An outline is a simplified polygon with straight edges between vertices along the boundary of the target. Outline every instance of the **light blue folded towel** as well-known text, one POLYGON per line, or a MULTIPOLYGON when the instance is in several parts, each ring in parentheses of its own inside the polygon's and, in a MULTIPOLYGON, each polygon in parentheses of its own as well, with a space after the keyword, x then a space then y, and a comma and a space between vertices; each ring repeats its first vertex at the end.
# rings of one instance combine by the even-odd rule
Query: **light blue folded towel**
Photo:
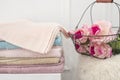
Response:
POLYGON ((62 44, 62 37, 61 36, 57 36, 54 42, 54 46, 61 46, 62 44))
MULTIPOLYGON (((4 41, 0 41, 0 49, 14 49, 21 48, 10 43, 4 41)), ((57 36, 54 42, 54 46, 61 46, 62 45, 62 41, 61 36, 57 36)))
POLYGON ((4 41, 0 41, 0 49, 14 49, 21 48, 10 43, 4 41))

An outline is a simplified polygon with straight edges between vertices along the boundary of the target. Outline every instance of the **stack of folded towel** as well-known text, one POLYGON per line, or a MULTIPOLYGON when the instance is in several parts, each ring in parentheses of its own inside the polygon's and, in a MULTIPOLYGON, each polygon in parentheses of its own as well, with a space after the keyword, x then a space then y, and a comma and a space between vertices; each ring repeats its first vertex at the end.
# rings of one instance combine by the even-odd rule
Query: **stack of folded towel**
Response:
MULTIPOLYGON (((50 37, 50 35, 47 36, 51 38, 49 38, 45 39, 46 42, 50 42, 49 44, 45 46, 43 45, 40 47, 41 41, 39 41, 33 42, 37 45, 36 46, 33 44, 29 44, 27 43, 30 42, 34 41, 34 39, 30 38, 31 40, 25 42, 25 40, 24 39, 20 41, 18 37, 18 36, 23 36, 28 38, 34 36, 36 38, 35 41, 36 39, 40 40, 36 34, 34 35, 32 32, 32 34, 29 33, 29 29, 25 34, 25 36, 19 33, 22 31, 18 31, 11 33, 12 30, 10 31, 9 29, 9 25, 11 28, 12 29, 15 29, 15 31, 17 26, 18 28, 20 27, 16 25, 17 24, 13 25, 13 22, 12 25, 10 24, 0 24, 1 31, 0 34, 0 39, 1 37, 0 44, 0 73, 59 73, 63 71, 64 65, 64 56, 62 47, 62 43, 61 36, 57 36, 58 34, 59 33, 54 33, 54 37, 50 37), (42 46, 43 48, 45 50, 42 50, 42 46), (14 35, 14 39, 12 38, 10 38, 13 37, 14 35), (15 34, 17 35, 15 38, 15 34), (15 27, 12 27, 10 26, 14 26, 15 27), (9 30, 8 33, 7 30, 9 30), (35 47, 35 48, 33 47, 34 45, 35 47), (29 45, 28 47, 27 44, 29 45), (33 45, 32 47, 30 46, 33 45), (41 53, 44 52, 46 53, 41 53), (5 30, 6 32, 4 32, 5 30), (29 35, 33 35, 31 36, 29 35), (10 35, 11 37, 9 37, 10 35), (39 49, 40 48, 40 51, 39 49)), ((23 24, 27 26, 28 22, 26 23, 21 22, 23 23, 19 24, 20 25, 23 24)), ((44 43, 44 39, 42 42, 44 43)), ((34 24, 35 26, 37 25, 35 24, 34 24)), ((61 31, 63 30, 61 29, 60 29, 61 31)), ((41 33, 42 34, 45 32, 41 33)), ((41 37, 40 35, 39 37, 41 37)), ((21 38, 23 37, 19 37, 21 38)), ((23 31, 24 33, 24 30, 23 31)), ((49 35, 49 32, 48 33, 49 35)), ((43 35, 42 36, 43 38, 43 35)))
POLYGON ((24 49, 7 42, 2 40, 0 42, 0 73, 46 73, 47 71, 47 73, 51 72, 49 73, 56 72, 62 72, 63 70, 64 61, 63 52, 61 41, 61 37, 59 36, 58 38, 57 36, 54 42, 54 44, 51 50, 46 54, 39 54, 39 53, 24 49))
POLYGON ((61 37, 59 36, 58 38, 57 36, 54 42, 54 44, 51 50, 46 54, 39 54, 39 53, 24 49, 7 42, 2 40, 0 40, 0 73, 44 73, 48 72, 46 73, 57 72, 62 72, 63 70, 64 63, 63 50, 61 44, 61 37))

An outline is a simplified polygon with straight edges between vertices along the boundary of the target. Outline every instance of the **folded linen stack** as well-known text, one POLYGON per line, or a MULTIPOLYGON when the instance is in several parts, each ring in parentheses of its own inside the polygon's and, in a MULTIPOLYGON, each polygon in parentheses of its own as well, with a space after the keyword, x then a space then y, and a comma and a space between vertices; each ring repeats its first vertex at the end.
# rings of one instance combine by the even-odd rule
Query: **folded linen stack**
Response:
MULTIPOLYGON (((40 27, 39 30, 43 31, 43 32, 38 31, 38 28, 38 27, 35 26, 41 25, 41 24, 35 24, 30 22, 18 22, 20 23, 0 24, 0 39, 1 37, 0 44, 0 73, 60 73, 63 71, 64 65, 64 60, 61 38, 60 36, 57 36, 60 30, 63 31, 62 29, 54 27, 50 28, 48 28, 48 34, 47 36, 45 34, 45 32, 44 32, 47 28, 40 27), (23 29, 27 30, 28 31, 24 33, 24 30, 21 33, 20 29, 23 29), (32 29, 35 34, 31 34, 32 31, 32 29), (20 28, 21 26, 25 26, 25 29, 24 27, 20 28), (29 30, 28 26, 31 27, 29 30), (44 43, 44 45, 42 44, 40 43, 44 43), (46 43, 44 42, 45 40, 46 42, 46 43), (44 36, 42 35, 44 34, 44 36), (38 36, 39 34, 39 38, 38 36), (47 37, 43 37, 45 36, 47 37), (14 36, 14 40, 13 38, 14 36), (29 26, 28 24, 29 23, 29 26), (46 39, 43 39, 44 38, 46 39), (23 40, 20 40, 21 39, 23 40), (46 53, 43 53, 44 52, 46 53)), ((43 23, 42 26, 46 26, 46 25, 43 25, 43 23)), ((51 26, 48 23, 49 27, 51 26)), ((64 34, 66 34, 65 32, 64 34)))
POLYGON ((22 48, 14 45, 10 43, 6 42, 2 40, 0 42, 0 73, 49 73, 56 72, 58 73, 63 71, 64 63, 63 50, 61 44, 61 37, 56 37, 54 44, 51 50, 46 54, 40 54, 36 52, 35 52, 25 49, 22 48))

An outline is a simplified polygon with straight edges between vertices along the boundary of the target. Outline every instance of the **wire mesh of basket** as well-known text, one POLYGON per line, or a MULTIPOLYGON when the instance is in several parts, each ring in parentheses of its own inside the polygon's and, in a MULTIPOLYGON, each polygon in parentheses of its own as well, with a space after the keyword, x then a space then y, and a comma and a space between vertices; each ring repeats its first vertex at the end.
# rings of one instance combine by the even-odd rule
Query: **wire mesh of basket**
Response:
POLYGON ((92 11, 94 4, 98 3, 96 1, 92 3, 85 9, 85 10, 82 15, 75 29, 75 30, 77 34, 73 33, 72 35, 69 31, 69 34, 72 40, 74 45, 77 52, 81 54, 90 56, 102 59, 108 58, 112 56, 112 55, 119 54, 120 52, 120 6, 119 8, 120 4, 116 3, 117 2, 112 2, 113 5, 114 3, 117 8, 119 12, 119 26, 117 27, 112 27, 112 30, 117 32, 110 34, 105 35, 107 34, 99 35, 90 35, 82 34, 82 32, 80 32, 79 28, 78 28, 81 21, 84 16, 84 15, 89 8, 90 8, 90 11, 91 23, 93 23, 92 15, 92 11))

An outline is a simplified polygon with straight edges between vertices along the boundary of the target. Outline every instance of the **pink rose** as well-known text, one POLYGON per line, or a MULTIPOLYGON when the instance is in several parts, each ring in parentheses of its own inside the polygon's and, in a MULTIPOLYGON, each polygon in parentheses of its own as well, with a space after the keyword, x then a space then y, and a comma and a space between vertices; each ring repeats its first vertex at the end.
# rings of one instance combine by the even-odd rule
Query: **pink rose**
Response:
POLYGON ((100 34, 101 29, 99 25, 97 24, 96 24, 92 25, 92 27, 90 29, 90 34, 91 36, 98 35, 99 32, 100 34))
POLYGON ((94 37, 90 37, 90 39, 92 42, 109 42, 109 39, 111 42, 111 38, 113 38, 111 35, 109 38, 106 36, 102 37, 104 36, 100 37, 97 37, 98 34, 98 36, 101 35, 108 35, 113 34, 111 31, 111 23, 110 23, 106 21, 99 21, 94 24, 92 26, 89 30, 91 36, 95 36, 94 37), (106 40, 107 40, 108 41, 106 41, 106 40))
POLYGON ((106 21, 97 21, 95 24, 99 25, 100 31, 97 35, 108 35, 110 33, 112 26, 110 22, 106 21))
POLYGON ((82 53, 86 53, 86 49, 85 51, 84 47, 80 46, 82 45, 75 44, 75 47, 78 52, 82 53))
POLYGON ((75 46, 76 50, 80 53, 88 53, 88 46, 87 45, 83 45, 75 44, 75 46))
POLYGON ((75 31, 69 31, 69 35, 71 36, 74 41, 75 39, 75 42, 80 43, 85 43, 87 41, 88 37, 83 36, 85 35, 89 35, 89 29, 87 25, 84 25, 82 28, 78 29, 75 31), (73 36, 72 37, 72 35, 73 35, 73 36))
POLYGON ((95 56, 93 57, 104 58, 108 58, 112 56, 112 49, 108 44, 102 43, 100 44, 94 43, 90 45, 90 47, 89 51, 90 55, 95 56))

